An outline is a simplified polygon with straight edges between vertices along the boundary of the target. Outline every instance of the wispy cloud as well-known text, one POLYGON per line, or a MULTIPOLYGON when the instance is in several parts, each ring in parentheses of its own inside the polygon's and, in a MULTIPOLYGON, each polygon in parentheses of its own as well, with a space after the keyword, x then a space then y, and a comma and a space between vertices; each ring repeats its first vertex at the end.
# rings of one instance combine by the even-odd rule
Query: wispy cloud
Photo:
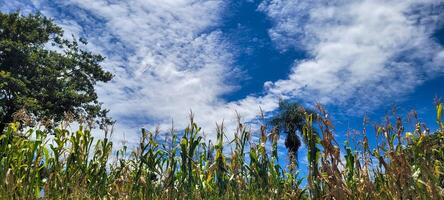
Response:
MULTIPOLYGON (((212 28, 219 23, 219 15, 224 5, 222 1, 190 1, 186 0, 166 1, 130 1, 110 3, 106 1, 91 1, 73 0, 66 4, 80 7, 105 23, 104 31, 110 31, 113 37, 125 46, 120 53, 125 56, 113 55, 109 58, 116 61, 110 68, 116 76, 112 83, 98 88, 101 98, 111 110, 111 115, 119 121, 118 126, 125 127, 120 130, 129 128, 150 127, 160 124, 162 129, 168 127, 173 119, 176 126, 185 127, 190 109, 197 113, 197 121, 208 127, 211 119, 211 127, 223 118, 216 118, 215 108, 222 106, 223 102, 219 97, 233 89, 226 78, 231 77, 236 77, 236 69, 231 66, 232 59, 229 43, 225 42, 221 32, 212 28)), ((99 37, 93 37, 92 41, 95 46, 100 46, 104 49, 113 45, 111 41, 101 41, 99 37)))
POLYGON ((387 100, 393 100, 413 91, 415 87, 443 72, 443 48, 431 39, 431 35, 442 17, 443 1, 380 1, 376 0, 356 1, 308 1, 273 0, 262 3, 259 9, 268 14, 276 25, 268 32, 278 47, 284 50, 288 48, 304 48, 311 54, 311 58, 297 62, 294 66, 288 78, 267 85, 269 92, 324 103, 330 103, 342 105, 354 112, 358 109, 362 111, 367 111, 380 105, 387 100))

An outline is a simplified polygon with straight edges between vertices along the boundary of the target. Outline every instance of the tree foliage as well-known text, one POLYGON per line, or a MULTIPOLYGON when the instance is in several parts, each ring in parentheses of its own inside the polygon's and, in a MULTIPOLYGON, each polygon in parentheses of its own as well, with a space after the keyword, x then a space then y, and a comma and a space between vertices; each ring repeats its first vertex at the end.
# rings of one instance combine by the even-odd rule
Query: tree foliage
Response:
POLYGON ((101 62, 105 59, 101 55, 90 52, 81 47, 87 44, 84 39, 78 40, 74 38, 70 40, 64 38, 62 28, 49 19, 39 14, 32 14, 25 16, 18 13, 0 13, 0 117, 1 121, 0 132, 4 130, 5 124, 12 122, 14 113, 22 109, 31 117, 33 122, 49 121, 56 123, 60 121, 66 113, 72 113, 76 118, 83 117, 103 124, 113 122, 106 116, 107 110, 103 110, 98 98, 94 86, 98 82, 106 82, 111 80, 112 74, 102 69, 101 62))
POLYGON ((300 104, 287 101, 280 101, 279 106, 278 113, 271 119, 271 123, 277 130, 277 132, 284 132, 286 135, 285 145, 288 150, 290 154, 294 155, 294 158, 297 159, 297 152, 301 145, 301 141, 297 134, 298 130, 301 134, 303 128, 306 123, 306 114, 311 114, 315 112, 305 108, 300 104))

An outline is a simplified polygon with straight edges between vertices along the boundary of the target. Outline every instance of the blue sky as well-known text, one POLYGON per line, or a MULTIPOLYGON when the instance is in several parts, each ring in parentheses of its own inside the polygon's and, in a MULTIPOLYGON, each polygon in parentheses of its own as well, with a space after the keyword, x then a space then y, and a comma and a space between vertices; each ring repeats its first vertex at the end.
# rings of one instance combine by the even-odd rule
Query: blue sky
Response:
POLYGON ((237 57, 235 63, 238 67, 247 71, 248 78, 238 81, 243 86, 236 90, 224 96, 227 101, 239 100, 250 94, 254 93, 259 95, 263 93, 264 82, 269 81, 276 81, 287 76, 290 69, 295 60, 306 58, 306 52, 302 49, 288 49, 282 50, 277 48, 268 34, 268 30, 273 27, 273 22, 267 17, 266 13, 258 11, 258 7, 262 1, 231 1, 226 8, 227 12, 223 14, 221 29, 227 36, 231 42, 238 50, 237 57))
POLYGON ((337 134, 343 141, 346 129, 362 129, 362 117, 365 113, 374 123, 381 122, 394 105, 398 105, 400 114, 404 115, 412 109, 416 109, 424 121, 434 127, 434 96, 444 97, 444 0, 397 0, 385 1, 369 0, 361 1, 323 0, 311 1, 279 0, 126 0, 67 0, 61 1, 39 0, 9 0, 0 2, 0 10, 7 12, 19 10, 23 13, 40 12, 52 18, 65 29, 67 38, 72 34, 86 38, 90 42, 85 48, 107 56, 103 66, 116 76, 111 83, 98 85, 99 98, 111 111, 111 115, 117 122, 114 136, 116 140, 136 141, 138 129, 143 126, 152 129, 157 126, 164 130, 169 129, 172 120, 179 129, 186 126, 189 111, 193 110, 197 121, 212 138, 216 122, 225 122, 228 132, 234 131, 236 110, 255 129, 260 106, 269 116, 276 110, 279 99, 290 99, 311 107, 315 101, 324 104, 334 117, 337 134))

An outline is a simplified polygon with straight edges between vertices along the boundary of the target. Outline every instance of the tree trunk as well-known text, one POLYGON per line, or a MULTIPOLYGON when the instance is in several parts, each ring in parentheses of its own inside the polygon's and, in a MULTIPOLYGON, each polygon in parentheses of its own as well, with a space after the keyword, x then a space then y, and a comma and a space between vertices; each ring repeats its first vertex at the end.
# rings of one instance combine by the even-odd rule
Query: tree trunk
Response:
POLYGON ((294 173, 296 168, 298 168, 299 163, 298 162, 298 155, 297 157, 298 150, 301 144, 301 143, 299 139, 296 134, 296 132, 294 128, 290 128, 285 141, 285 145, 288 151, 289 155, 290 162, 294 165, 290 171, 292 171, 292 173, 294 173))
POLYGON ((3 135, 3 130, 5 129, 6 125, 2 122, 0 125, 0 135, 3 135))
POLYGON ((5 113, 5 115, 2 119, 0 125, 0 135, 3 135, 4 131, 5 133, 5 128, 7 128, 8 124, 12 122, 13 121, 13 117, 12 116, 14 112, 13 111, 9 111, 5 113))
POLYGON ((296 157, 297 155, 298 150, 301 145, 301 142, 297 135, 295 131, 291 130, 287 135, 285 143, 285 145, 289 151, 295 154, 296 157))

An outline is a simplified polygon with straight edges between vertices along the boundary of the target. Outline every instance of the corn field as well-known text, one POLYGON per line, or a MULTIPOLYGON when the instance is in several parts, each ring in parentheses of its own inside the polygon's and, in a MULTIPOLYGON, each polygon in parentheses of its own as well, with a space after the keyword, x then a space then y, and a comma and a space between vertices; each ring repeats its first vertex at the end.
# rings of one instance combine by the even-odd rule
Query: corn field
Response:
POLYGON ((282 166, 279 161, 288 157, 278 157, 278 149, 279 133, 264 124, 257 133, 251 132, 244 123, 239 123, 233 141, 228 141, 223 125, 217 126, 217 140, 213 142, 205 140, 200 129, 191 116, 189 125, 181 132, 161 133, 142 129, 139 143, 134 149, 122 148, 113 152, 113 144, 110 140, 110 133, 106 132, 103 139, 94 139, 90 130, 82 125, 76 132, 68 131, 64 125, 49 130, 21 129, 19 123, 11 123, 6 132, 0 136, 0 199, 444 199, 444 125, 441 119, 443 107, 443 103, 436 103, 436 111, 438 130, 432 132, 417 120, 414 130, 406 130, 400 117, 393 122, 389 119, 382 125, 375 126, 375 131, 370 134, 365 128, 357 134, 360 142, 352 143, 350 139, 343 144, 336 143, 332 123, 324 109, 318 105, 317 115, 306 115, 306 123, 301 134, 307 150, 308 165, 298 165, 299 168, 307 168, 308 174, 300 174, 295 166, 282 166), (369 138, 375 138, 376 145, 369 145, 369 138))

